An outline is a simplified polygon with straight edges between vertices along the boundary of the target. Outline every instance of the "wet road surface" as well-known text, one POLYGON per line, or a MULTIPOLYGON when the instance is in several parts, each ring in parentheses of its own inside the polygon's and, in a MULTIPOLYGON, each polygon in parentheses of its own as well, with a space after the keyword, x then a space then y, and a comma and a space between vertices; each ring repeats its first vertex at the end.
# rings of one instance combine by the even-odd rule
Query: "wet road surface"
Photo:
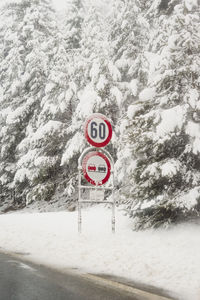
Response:
POLYGON ((0 253, 0 300, 141 300, 156 299, 161 300, 166 298, 154 296, 151 298, 146 294, 142 295, 138 292, 133 293, 130 287, 123 289, 123 285, 113 284, 111 283, 107 284, 106 279, 102 279, 91 275, 84 277, 84 275, 77 275, 76 272, 62 273, 49 269, 45 267, 33 264, 28 262, 24 262, 16 257, 11 256, 6 254, 0 253))

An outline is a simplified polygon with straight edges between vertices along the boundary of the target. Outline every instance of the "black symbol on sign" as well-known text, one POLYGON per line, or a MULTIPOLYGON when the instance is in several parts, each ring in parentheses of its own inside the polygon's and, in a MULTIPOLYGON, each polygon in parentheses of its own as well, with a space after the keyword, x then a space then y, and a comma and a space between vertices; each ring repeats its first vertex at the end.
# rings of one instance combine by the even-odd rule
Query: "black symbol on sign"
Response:
POLYGON ((98 170, 98 172, 105 173, 106 171, 106 167, 103 165, 99 165, 98 170))
POLYGON ((95 139, 98 137, 103 140, 105 139, 106 135, 106 125, 103 123, 97 124, 94 120, 92 123, 91 121, 90 133, 92 138, 95 139))

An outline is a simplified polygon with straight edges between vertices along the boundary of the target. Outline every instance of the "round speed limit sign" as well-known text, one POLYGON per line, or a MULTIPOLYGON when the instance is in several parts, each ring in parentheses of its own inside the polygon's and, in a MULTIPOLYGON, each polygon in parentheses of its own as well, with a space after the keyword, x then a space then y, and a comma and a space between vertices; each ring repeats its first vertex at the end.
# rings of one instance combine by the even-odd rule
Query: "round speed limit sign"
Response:
POLYGON ((110 122, 104 115, 100 114, 93 114, 86 120, 84 134, 85 132, 85 136, 89 144, 96 147, 103 147, 107 145, 111 139, 112 135, 112 127, 110 122))

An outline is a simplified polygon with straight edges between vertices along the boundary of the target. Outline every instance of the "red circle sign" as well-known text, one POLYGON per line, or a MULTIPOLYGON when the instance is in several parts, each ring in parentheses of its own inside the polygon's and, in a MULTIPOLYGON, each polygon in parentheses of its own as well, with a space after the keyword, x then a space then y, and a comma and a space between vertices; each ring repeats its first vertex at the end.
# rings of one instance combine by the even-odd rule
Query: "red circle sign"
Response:
POLYGON ((92 115, 86 120, 85 125, 85 131, 84 129, 85 136, 89 144, 96 147, 103 147, 107 145, 111 139, 112 135, 112 127, 110 122, 104 115, 96 113, 92 115))
POLYGON ((87 153, 83 159, 82 164, 83 174, 87 181, 92 184, 95 185, 102 185, 107 182, 110 176, 111 172, 111 165, 109 160, 106 155, 100 152, 96 151, 89 151, 91 152, 87 153))

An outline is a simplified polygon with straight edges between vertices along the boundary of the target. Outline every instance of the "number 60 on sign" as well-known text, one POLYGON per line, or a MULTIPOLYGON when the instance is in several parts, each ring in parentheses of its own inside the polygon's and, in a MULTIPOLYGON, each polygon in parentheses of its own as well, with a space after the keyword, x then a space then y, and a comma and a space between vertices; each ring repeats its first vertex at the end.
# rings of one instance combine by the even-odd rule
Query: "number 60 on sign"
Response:
POLYGON ((104 115, 100 114, 94 114, 88 118, 85 123, 85 131, 84 129, 85 136, 87 140, 92 146, 99 147, 103 147, 107 145, 111 139, 112 135, 112 127, 110 122, 104 115))

